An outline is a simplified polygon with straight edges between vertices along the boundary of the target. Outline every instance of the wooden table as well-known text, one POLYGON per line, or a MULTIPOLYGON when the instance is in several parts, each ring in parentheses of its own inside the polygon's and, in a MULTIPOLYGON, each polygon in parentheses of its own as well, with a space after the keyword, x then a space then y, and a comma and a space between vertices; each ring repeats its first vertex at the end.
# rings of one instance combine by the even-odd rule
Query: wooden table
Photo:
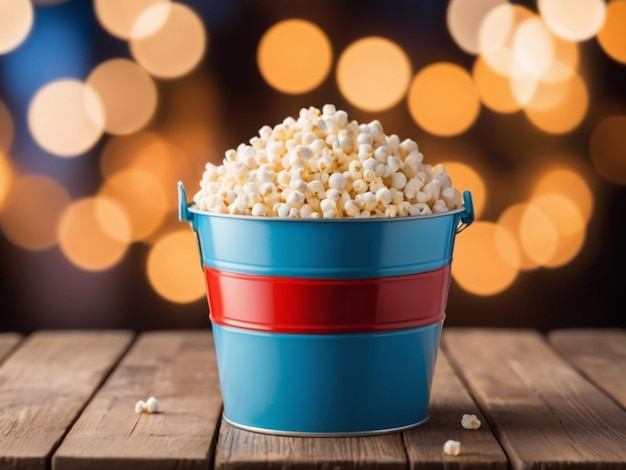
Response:
POLYGON ((42 469, 65 470, 92 469, 284 469, 293 468, 322 469, 363 468, 390 469, 422 468, 557 469, 626 469, 626 330, 556 330, 545 336, 531 330, 445 329, 433 383, 430 418, 426 424, 405 432, 358 438, 297 438, 272 436, 237 430, 221 420, 221 400, 211 333, 207 331, 179 331, 147 332, 136 337, 127 331, 43 331, 24 338, 18 334, 0 333, 0 469, 42 469), (161 411, 156 414, 135 414, 135 402, 153 395, 160 399, 161 411), (475 413, 484 423, 479 430, 464 430, 459 423, 465 413, 475 413), (443 443, 449 439, 462 441, 461 455, 454 457, 442 453, 443 443))

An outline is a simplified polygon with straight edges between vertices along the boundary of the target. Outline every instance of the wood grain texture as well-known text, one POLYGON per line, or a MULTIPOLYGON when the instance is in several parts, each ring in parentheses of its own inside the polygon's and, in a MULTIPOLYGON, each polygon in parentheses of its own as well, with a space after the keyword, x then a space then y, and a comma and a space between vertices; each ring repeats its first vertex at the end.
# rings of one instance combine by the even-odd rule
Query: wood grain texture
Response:
POLYGON ((428 422, 404 433, 404 440, 411 469, 501 469, 506 470, 509 462, 477 406, 453 370, 444 354, 440 351, 438 355, 432 387, 428 422), (461 425, 462 414, 475 414, 482 422, 481 428, 474 430, 464 429, 461 425), (457 456, 444 455, 443 444, 450 439, 461 441, 461 453, 457 456))
POLYGON ((49 457, 87 402, 126 349, 132 338, 132 334, 127 332, 111 332, 60 331, 35 333, 25 340, 0 368, 0 469, 49 469, 49 457))
POLYGON ((407 463, 401 433, 397 433, 377 436, 336 438, 332 437, 293 437, 268 435, 250 432, 236 428, 222 420, 216 452, 215 470, 245 470, 263 469, 267 470, 293 468, 310 470, 317 469, 331 470, 338 469, 381 469, 405 470, 407 463))
POLYGON ((14 350, 18 343, 22 340, 22 335, 15 333, 0 333, 0 365, 8 355, 14 350))
POLYGON ((59 470, 130 468, 134 470, 187 469, 208 469, 213 456, 216 428, 221 412, 221 401, 213 341, 210 331, 146 332, 139 338, 84 411, 52 458, 52 469, 59 470), (137 414, 134 410, 137 400, 145 400, 153 395, 160 401, 160 412, 153 414, 137 414))
POLYGON ((568 361, 572 364, 597 386, 614 398, 622 407, 626 409, 626 331, 618 329, 569 329, 552 331, 548 335, 549 343, 568 361))
POLYGON ((626 412, 612 400, 585 379, 548 346, 541 335, 535 332, 522 330, 449 329, 444 333, 443 346, 454 365, 464 378, 508 456, 512 469, 624 469, 626 460, 626 412))

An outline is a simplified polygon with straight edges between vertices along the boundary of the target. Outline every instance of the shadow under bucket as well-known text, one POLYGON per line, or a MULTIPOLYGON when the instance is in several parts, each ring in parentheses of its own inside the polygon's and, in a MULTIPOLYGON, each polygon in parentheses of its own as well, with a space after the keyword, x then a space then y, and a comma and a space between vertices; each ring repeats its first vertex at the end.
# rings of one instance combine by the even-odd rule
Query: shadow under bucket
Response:
POLYGON ((470 191, 463 193, 464 207, 444 213, 424 216, 357 219, 292 219, 216 214, 196 210, 188 203, 184 187, 179 183, 179 219, 188 222, 196 233, 205 275, 226 421, 241 428, 270 434, 336 436, 376 434, 406 429, 427 420, 431 381, 444 318, 455 235, 475 220, 470 191), (316 308, 339 306, 316 316, 316 308))

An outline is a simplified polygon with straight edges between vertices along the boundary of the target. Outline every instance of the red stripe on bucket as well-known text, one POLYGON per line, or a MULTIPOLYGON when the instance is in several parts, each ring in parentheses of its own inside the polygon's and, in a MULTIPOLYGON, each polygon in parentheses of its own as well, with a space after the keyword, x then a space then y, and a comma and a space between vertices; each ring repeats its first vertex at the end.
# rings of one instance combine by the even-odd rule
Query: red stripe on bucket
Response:
POLYGON ((205 272, 211 320, 221 325, 271 332, 311 333, 370 332, 419 327, 440 322, 444 319, 449 284, 450 266, 432 271, 411 275, 366 279, 342 280, 312 279, 255 276, 221 271, 205 266, 205 272))

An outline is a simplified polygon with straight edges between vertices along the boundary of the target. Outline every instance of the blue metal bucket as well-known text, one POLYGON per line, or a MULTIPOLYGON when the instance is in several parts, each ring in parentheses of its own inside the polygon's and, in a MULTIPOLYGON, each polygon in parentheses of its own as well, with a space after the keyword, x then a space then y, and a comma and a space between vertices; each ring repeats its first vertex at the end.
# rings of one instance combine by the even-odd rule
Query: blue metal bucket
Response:
POLYGON ((430 388, 442 326, 441 322, 424 327, 379 333, 339 334, 290 334, 261 332, 212 324, 213 328, 220 380, 224 402, 224 419, 238 427, 263 433, 294 435, 365 435, 392 432, 418 425, 427 419, 430 388))
MULTIPOLYGON (((266 433, 294 435, 359 435, 389 432, 415 426, 427 419, 430 387, 444 315, 442 310, 433 324, 383 331, 361 331, 349 333, 323 332, 323 325, 315 331, 281 332, 270 322, 264 322, 264 330, 231 326, 213 321, 213 325, 225 419, 238 427, 266 433)), ((419 274, 451 266, 455 236, 475 219, 470 191, 464 191, 464 207, 446 213, 411 217, 356 219, 291 219, 215 214, 197 210, 188 204, 183 184, 179 183, 179 219, 189 223, 197 234, 203 267, 224 272, 252 276, 332 281, 361 280, 364 286, 376 279, 419 274)), ((435 293, 414 292, 417 301, 435 293)), ((247 290, 240 295, 252 295, 247 290)), ((292 314, 297 320, 298 310, 292 314)))

